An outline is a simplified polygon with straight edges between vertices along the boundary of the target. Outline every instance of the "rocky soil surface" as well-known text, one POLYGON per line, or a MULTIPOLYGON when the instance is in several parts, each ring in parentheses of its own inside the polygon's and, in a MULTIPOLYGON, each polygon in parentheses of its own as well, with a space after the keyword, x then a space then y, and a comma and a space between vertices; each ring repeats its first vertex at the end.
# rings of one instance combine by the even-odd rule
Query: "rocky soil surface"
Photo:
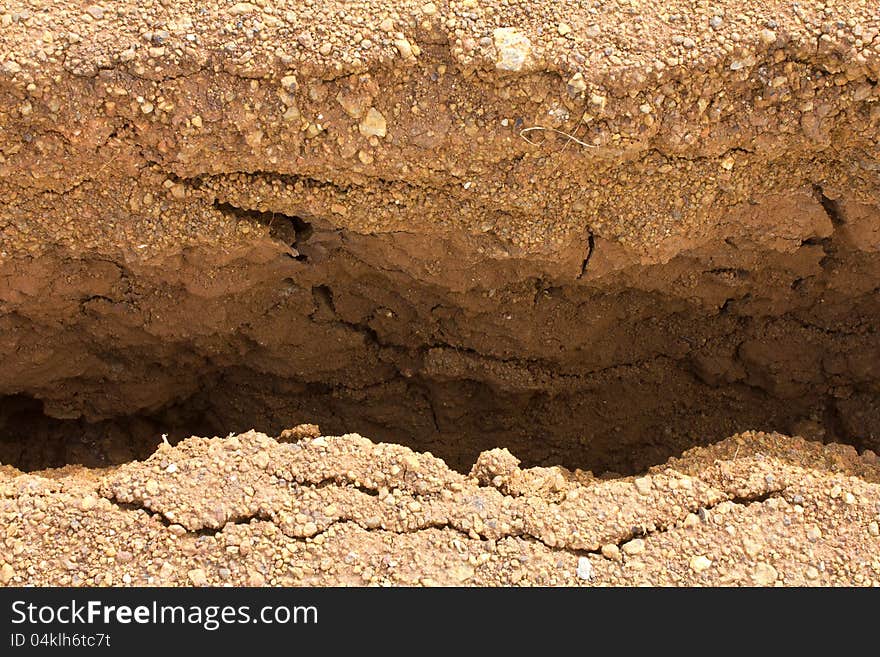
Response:
POLYGON ((521 469, 518 460, 504 448, 482 453, 468 476, 455 472, 433 455, 390 444, 376 444, 355 434, 338 437, 317 436, 308 430, 286 432, 281 442, 254 431, 225 438, 192 438, 157 450, 148 460, 104 471, 68 468, 31 474, 0 469, 0 514, 6 537, 0 545, 0 582, 9 585, 429 585, 880 585, 880 460, 872 451, 859 456, 852 447, 819 444, 776 434, 744 433, 707 448, 697 448, 638 477, 603 478, 558 467, 521 469))
MULTIPOLYGON (((596 568, 592 582, 637 581, 636 563, 649 581, 750 581, 759 562, 774 582, 876 582, 870 563, 836 553, 845 534, 856 556, 872 539, 860 506, 838 501, 871 489, 872 479, 839 484, 842 494, 825 499, 838 474, 800 467, 801 481, 761 485, 712 479, 715 466, 691 474, 708 488, 666 513, 633 503, 620 525, 603 518, 586 526, 527 510, 569 502, 531 490, 484 482, 481 468, 512 468, 504 446, 530 466, 593 471, 604 480, 577 480, 587 496, 633 488, 628 479, 690 449, 756 430, 814 439, 805 455, 839 442, 867 455, 880 449, 880 10, 870 2, 775 2, 411 0, 223 0, 4 0, 0 15, 0 462, 25 472, 84 465, 76 474, 12 478, 6 504, 57 505, 17 515, 3 577, 17 583, 154 577, 174 581, 246 581, 335 581, 395 577, 404 567, 446 583, 456 577, 428 562, 452 551, 423 547, 455 540, 474 581, 575 582, 578 558, 596 568), (427 490, 410 491, 390 473, 403 507, 340 482, 314 489, 284 488, 282 473, 244 469, 252 488, 237 507, 172 473, 154 477, 159 495, 124 484, 169 454, 162 441, 257 430, 270 435, 312 421, 329 434, 358 433, 399 447, 362 447, 379 456, 406 453, 440 477, 427 490), (72 554, 67 571, 45 557, 21 557, 52 518, 88 543, 81 527, 129 526, 139 543, 106 547, 163 570, 136 572, 105 552, 72 554), (743 542, 729 536, 758 519, 777 541, 736 569, 743 542), (398 571, 356 553, 350 569, 327 574, 320 565, 346 563, 346 544, 369 540, 398 571), (247 573, 219 563, 237 537, 255 549, 247 573), (482 494, 495 528, 473 529, 464 492, 482 494), (600 549, 630 540, 645 553, 606 559, 600 549), (271 546, 309 556, 296 575, 271 546), (530 570, 500 556, 503 547, 548 566, 530 570), (81 499, 95 501, 85 516, 52 515, 81 499), (747 505, 730 496, 730 485, 767 498, 747 505), (809 524, 831 539, 816 544, 795 532, 809 524), (689 513, 718 504, 704 519, 679 528, 689 513), (101 469, 151 457, 109 474, 101 469), (452 470, 420 455, 430 450, 452 470)), ((281 463, 297 450, 246 433, 240 450, 281 463)), ((229 443, 189 441, 178 449, 199 464, 229 443)), ((729 467, 765 467, 746 445, 729 467)), ((321 483, 318 471, 290 474, 300 485, 321 483)), ((362 443, 327 438, 335 450, 362 443)), ((205 482, 224 478, 205 464, 205 482)))

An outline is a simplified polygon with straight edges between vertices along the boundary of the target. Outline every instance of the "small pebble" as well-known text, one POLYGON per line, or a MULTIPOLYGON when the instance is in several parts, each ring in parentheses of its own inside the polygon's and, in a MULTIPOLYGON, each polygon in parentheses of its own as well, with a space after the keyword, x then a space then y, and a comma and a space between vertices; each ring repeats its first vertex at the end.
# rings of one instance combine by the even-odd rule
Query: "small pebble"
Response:
POLYGON ((766 45, 771 45, 775 43, 777 38, 776 34, 773 30, 767 29, 762 29, 759 35, 761 41, 766 45))
POLYGON ((206 573, 203 569, 199 568, 189 570, 187 574, 189 579, 194 586, 205 586, 208 582, 206 573))
POLYGON ((9 583, 15 575, 15 571, 11 565, 6 562, 0 569, 0 583, 5 585, 9 583))
POLYGON ((652 488, 652 480, 650 476, 645 476, 647 477, 636 478, 633 483, 638 492, 643 495, 646 495, 650 493, 652 488))
POLYGON ((513 71, 521 71, 531 52, 531 42, 525 34, 515 28, 501 27, 493 31, 494 44, 497 52, 496 67, 500 70, 513 71))
POLYGON ((700 573, 708 569, 712 564, 711 560, 706 557, 702 555, 698 555, 691 558, 689 564, 690 568, 696 572, 700 573))
POLYGON ((583 556, 579 557, 576 572, 578 577, 583 580, 588 581, 592 579, 593 573, 593 567, 591 562, 588 557, 583 556))
POLYGON ((752 575, 754 582, 760 586, 770 586, 778 579, 778 573, 774 567, 764 562, 757 563, 757 565, 752 575))
POLYGON ((632 556, 640 554, 645 551, 645 543, 643 539, 637 538, 631 540, 623 545, 621 549, 626 555, 632 556))
POLYGON ((379 111, 374 108, 370 108, 359 125, 359 130, 361 134, 368 137, 373 136, 380 137, 385 137, 387 133, 387 126, 385 117, 379 111))

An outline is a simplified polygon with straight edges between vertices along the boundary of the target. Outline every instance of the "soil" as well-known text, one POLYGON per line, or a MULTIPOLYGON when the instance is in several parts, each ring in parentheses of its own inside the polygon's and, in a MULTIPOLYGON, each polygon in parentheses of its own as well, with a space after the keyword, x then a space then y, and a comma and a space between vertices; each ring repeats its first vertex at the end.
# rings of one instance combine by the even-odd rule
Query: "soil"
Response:
POLYGON ((148 459, 101 472, 72 466, 35 475, 0 469, 0 513, 7 531, 0 558, 0 578, 5 584, 72 585, 534 585, 880 585, 880 459, 872 452, 859 456, 852 447, 821 444, 775 434, 745 433, 706 448, 696 448, 640 477, 604 479, 558 467, 522 469, 512 453, 502 448, 482 453, 468 476, 453 471, 433 455, 390 444, 376 444, 360 436, 316 437, 313 425, 277 440, 255 432, 224 438, 190 438, 173 447, 164 445, 148 459))
MULTIPOLYGON (((358 434, 438 457, 451 469, 440 478, 470 490, 466 474, 497 448, 508 448, 525 466, 590 471, 618 486, 686 451, 741 434, 789 446, 784 434, 811 439, 808 450, 854 449, 858 461, 880 450, 880 86, 880 14, 868 4, 611 1, 590 3, 463 1, 247 2, 7 0, 0 11, 0 462, 22 471, 62 470, 10 480, 50 491, 33 498, 62 505, 64 487, 94 487, 94 525, 163 532, 161 542, 204 539, 239 532, 268 532, 292 550, 304 550, 303 532, 264 506, 251 523, 185 528, 179 537, 156 516, 137 511, 143 493, 111 489, 115 477, 151 466, 163 441, 241 433, 273 459, 290 449, 257 439, 309 421, 329 435, 358 434)), ((400 563, 417 564, 418 547, 471 531, 465 525, 379 529, 354 522, 346 510, 327 558, 362 539, 400 550, 400 563)), ((477 532, 464 549, 477 560, 492 540, 540 560, 590 558, 599 581, 636 582, 585 542, 560 555, 559 544, 518 529, 497 535, 477 532)), ((760 513, 805 555, 812 546, 793 533, 787 495, 776 491, 756 506, 731 502, 736 521, 748 524, 760 513)), ((14 582, 60 581, 61 575, 13 557, 14 582)), ((663 554, 685 555, 685 534, 665 531, 642 539, 663 554)), ((813 465, 797 496, 818 495, 832 475, 813 465)), ((876 582, 849 560, 847 569, 814 583, 876 582)), ((846 516, 840 526, 859 551, 868 516, 846 516)), ((570 583, 576 570, 549 568, 522 581, 570 583)), ((180 443, 209 464, 213 442, 180 443)), ((785 583, 799 581, 792 566, 766 561, 785 583)), ((663 583, 669 581, 645 556, 645 578, 663 583)), ((175 573, 196 556, 166 553, 175 573)), ((842 487, 859 496, 877 481, 869 478, 842 487)), ((193 499, 183 515, 220 507, 193 499)), ((96 576, 76 567, 66 575, 91 584, 96 576)), ((458 518, 464 502, 453 500, 441 516, 458 518)), ((22 538, 39 533, 25 513, 22 538)), ((608 530, 613 545, 636 536, 608 530)), ((511 582, 488 574, 473 583, 511 582)), ((812 519, 824 532, 833 516, 812 519)))

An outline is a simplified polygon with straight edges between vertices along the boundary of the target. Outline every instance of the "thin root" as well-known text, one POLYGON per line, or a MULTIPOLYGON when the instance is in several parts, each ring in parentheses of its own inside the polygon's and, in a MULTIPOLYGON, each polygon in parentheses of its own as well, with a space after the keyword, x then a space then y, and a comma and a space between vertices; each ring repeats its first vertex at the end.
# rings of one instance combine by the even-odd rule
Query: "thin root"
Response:
POLYGON ((570 142, 574 142, 581 146, 589 148, 596 148, 595 145, 584 142, 577 138, 572 134, 553 128, 538 126, 534 126, 521 130, 520 135, 525 141, 531 145, 539 145, 538 143, 531 140, 525 134, 534 131, 549 131, 566 137, 570 142))

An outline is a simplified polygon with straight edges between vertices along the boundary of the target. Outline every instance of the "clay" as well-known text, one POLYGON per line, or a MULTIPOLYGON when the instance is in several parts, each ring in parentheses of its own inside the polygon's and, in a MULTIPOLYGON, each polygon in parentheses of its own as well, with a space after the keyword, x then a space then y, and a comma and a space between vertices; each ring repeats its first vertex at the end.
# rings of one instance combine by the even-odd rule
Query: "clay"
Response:
POLYGON ((258 429, 274 434, 301 421, 430 450, 463 472, 487 448, 508 447, 527 463, 631 473, 747 428, 810 433, 814 438, 876 449, 880 366, 877 225, 877 23, 864 8, 801 3, 796 13, 762 5, 742 14, 731 5, 697 9, 676 3, 618 10, 633 21, 542 5, 542 11, 490 3, 446 3, 430 15, 392 3, 383 19, 366 5, 250 5, 231 19, 226 7, 178 2, 137 7, 123 3, 96 18, 65 2, 46 2, 47 13, 15 0, 3 7, 0 55, 0 460, 29 469, 74 462, 100 466, 145 457, 160 440, 258 429))

